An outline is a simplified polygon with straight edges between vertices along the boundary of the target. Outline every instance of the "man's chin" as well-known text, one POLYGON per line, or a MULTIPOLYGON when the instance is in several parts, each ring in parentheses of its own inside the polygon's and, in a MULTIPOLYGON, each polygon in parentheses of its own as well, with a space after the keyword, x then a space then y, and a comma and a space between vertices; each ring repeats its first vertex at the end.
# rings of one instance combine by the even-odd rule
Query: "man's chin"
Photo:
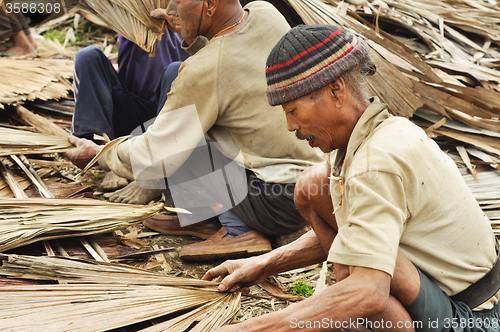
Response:
POLYGON ((324 146, 326 145, 317 144, 319 145, 314 146, 320 149, 323 153, 329 153, 335 150, 336 148, 332 146, 334 145, 330 145, 324 146))
POLYGON ((182 29, 182 25, 181 27, 181 31, 179 33, 184 40, 192 40, 196 39, 197 36, 191 36, 182 29))

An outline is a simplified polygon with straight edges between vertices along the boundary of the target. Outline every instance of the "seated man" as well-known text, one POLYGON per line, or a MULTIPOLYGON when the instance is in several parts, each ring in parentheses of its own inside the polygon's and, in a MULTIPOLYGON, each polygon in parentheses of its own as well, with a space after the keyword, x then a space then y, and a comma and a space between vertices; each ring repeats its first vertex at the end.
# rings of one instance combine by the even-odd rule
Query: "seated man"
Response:
MULTIPOLYGON (((177 0, 182 37, 186 40, 202 35, 210 40, 206 46, 182 64, 163 108, 158 116, 146 132, 120 144, 106 153, 99 162, 101 166, 129 179, 166 178, 172 197, 190 196, 175 206, 188 209, 209 205, 224 227, 207 241, 182 247, 180 258, 200 260, 264 252, 271 250, 270 242, 264 235, 272 236, 287 234, 301 229, 306 223, 293 204, 293 192, 295 181, 302 170, 311 165, 324 161, 324 155, 317 149, 308 149, 306 143, 296 140, 293 134, 287 131, 279 109, 270 106, 266 101, 264 69, 266 59, 273 46, 290 28, 280 13, 270 4, 258 1, 250 3, 243 9, 237 0, 177 0), (211 142, 206 143, 205 134, 209 136, 211 142)), ((202 230, 208 221, 181 228, 177 218, 164 220, 149 220, 145 225, 168 234, 199 234, 202 238, 209 235, 202 230)), ((76 165, 83 165, 97 154, 97 147, 92 142, 70 138, 77 148, 67 153, 76 165)), ((205 220, 195 214, 196 221, 205 220)))
POLYGON ((370 58, 367 43, 336 26, 298 26, 284 36, 271 52, 267 62, 268 98, 271 105, 282 105, 287 121, 288 130, 296 132, 297 137, 326 152, 334 151, 329 165, 316 166, 303 172, 296 185, 295 205, 314 229, 294 242, 264 255, 235 261, 228 261, 208 271, 203 280, 221 279, 219 290, 226 291, 236 284, 247 286, 259 283, 267 276, 327 260, 333 262, 337 282, 309 298, 288 308, 235 325, 223 327, 220 331, 292 331, 298 328, 309 331, 349 329, 366 330, 364 326, 377 331, 498 331, 500 322, 499 299, 500 278, 497 260, 496 241, 488 219, 481 210, 452 160, 421 129, 404 118, 389 115, 387 106, 367 97, 366 76, 374 74, 376 68, 370 58))
POLYGON ((0 42, 4 42, 0 44, 0 54, 6 56, 27 55, 36 53, 36 49, 37 45, 31 34, 29 27, 22 15, 16 15, 16 20, 8 16, 0 6, 0 42))
MULTIPOLYGON (((102 51, 97 46, 90 46, 78 52, 75 58, 74 88, 76 101, 72 129, 73 135, 83 138, 93 139, 94 134, 103 135, 103 132, 112 139, 129 134, 138 126, 155 117, 167 99, 166 92, 177 75, 180 64, 189 56, 187 52, 181 48, 182 37, 166 28, 163 37, 158 43, 154 57, 149 57, 148 53, 132 42, 119 35, 118 73, 113 67, 102 51)), ((160 194, 158 190, 149 190, 138 187, 135 183, 131 183, 128 187, 117 193, 107 194, 111 201, 140 204, 147 203, 160 194)), ((107 172, 100 188, 106 191, 113 191, 128 184, 127 180, 117 176, 112 172, 107 172)))

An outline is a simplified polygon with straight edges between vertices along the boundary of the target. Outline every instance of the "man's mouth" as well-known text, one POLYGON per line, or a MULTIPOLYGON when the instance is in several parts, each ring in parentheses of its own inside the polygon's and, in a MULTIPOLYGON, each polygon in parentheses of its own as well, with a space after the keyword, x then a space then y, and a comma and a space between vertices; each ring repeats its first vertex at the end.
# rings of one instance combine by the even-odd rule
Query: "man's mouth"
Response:
POLYGON ((299 133, 301 132, 297 131, 296 130, 295 134, 298 139, 303 140, 305 139, 306 140, 309 142, 315 139, 315 136, 313 135, 303 135, 299 133))

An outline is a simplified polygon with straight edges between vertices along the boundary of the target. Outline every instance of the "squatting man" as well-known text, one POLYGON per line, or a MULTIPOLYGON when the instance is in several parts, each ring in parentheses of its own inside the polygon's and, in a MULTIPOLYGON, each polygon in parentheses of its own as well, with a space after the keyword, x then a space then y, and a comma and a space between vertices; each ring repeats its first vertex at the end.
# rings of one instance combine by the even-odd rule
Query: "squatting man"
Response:
POLYGON ((226 262, 208 271, 203 280, 221 280, 219 291, 225 291, 236 284, 246 287, 261 282, 267 276, 327 260, 333 262, 337 282, 309 298, 280 311, 221 328, 220 331, 294 331, 302 321, 301 331, 325 330, 304 322, 332 322, 326 330, 337 330, 343 323, 363 319, 386 324, 371 324, 372 330, 423 331, 498 331, 499 310, 498 271, 492 267, 497 260, 496 243, 488 218, 484 215, 451 159, 418 127, 405 118, 390 115, 387 107, 375 98, 368 98, 365 89, 367 76, 375 74, 376 70, 366 43, 340 28, 326 26, 299 26, 287 32, 273 49, 266 63, 267 95, 270 105, 282 105, 290 131, 331 156, 328 164, 308 168, 301 175, 295 187, 295 205, 313 229, 292 243, 260 256, 226 262), (331 190, 322 190, 326 185, 331 190))
MULTIPOLYGON (((285 120, 277 107, 270 106, 266 99, 266 83, 264 71, 266 60, 273 47, 290 28, 284 17, 269 3, 262 1, 251 2, 243 8, 238 0, 175 0, 177 16, 174 22, 185 41, 192 40, 194 44, 202 35, 208 42, 179 66, 178 73, 168 92, 162 90, 161 96, 167 97, 158 115, 153 121, 145 123, 132 132, 134 136, 107 151, 99 161, 100 167, 121 177, 143 183, 151 181, 160 183, 154 189, 164 189, 166 201, 171 199, 174 205, 191 211, 189 218, 159 214, 143 222, 148 227, 165 234, 197 236, 208 240, 183 246, 179 253, 180 258, 186 260, 207 260, 260 254, 272 250, 269 237, 289 234, 303 228, 307 223, 295 207, 291 189, 301 172, 309 166, 324 162, 326 156, 317 149, 309 149, 306 142, 297 140, 285 127, 285 120), (181 225, 182 218, 191 220, 181 225)), ((70 141, 78 146, 67 153, 67 157, 82 168, 102 149, 89 140, 70 137, 70 141)))

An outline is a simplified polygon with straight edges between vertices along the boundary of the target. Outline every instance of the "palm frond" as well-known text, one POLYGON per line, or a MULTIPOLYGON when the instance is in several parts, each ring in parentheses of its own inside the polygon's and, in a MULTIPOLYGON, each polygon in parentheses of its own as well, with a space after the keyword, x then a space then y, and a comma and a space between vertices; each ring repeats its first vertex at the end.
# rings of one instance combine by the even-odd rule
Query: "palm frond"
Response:
POLYGON ((112 203, 89 199, 48 199, 44 198, 16 199, 0 199, 0 252, 33 243, 38 241, 69 237, 90 235, 110 232, 144 220, 158 213, 163 207, 162 203, 148 206, 112 203))
POLYGON ((165 27, 165 20, 152 18, 149 13, 156 8, 166 8, 170 2, 166 0, 87 0, 83 3, 79 2, 79 8, 98 17, 114 30, 122 35, 129 40, 135 43, 147 52, 154 53, 156 48, 157 40, 162 38, 165 27))
POLYGON ((65 152, 73 147, 66 137, 58 135, 54 135, 32 132, 0 126, 0 156, 34 154, 46 153, 65 152))
POLYGON ((0 77, 9 79, 0 80, 0 108, 3 108, 2 104, 17 104, 29 100, 42 99, 40 100, 58 99, 62 97, 66 97, 72 88, 71 84, 66 79, 73 77, 73 61, 63 60, 50 60, 34 59, 30 60, 2 58, 0 62, 0 77))
POLYGON ((221 293, 217 291, 217 283, 192 279, 172 277, 123 265, 98 262, 80 259, 56 257, 37 257, 0 254, 3 263, 0 269, 0 275, 9 277, 36 280, 58 280, 69 284, 58 284, 27 286, 10 286, 0 287, 0 317, 3 329, 14 331, 36 330, 41 331, 105 331, 134 324, 177 313, 173 318, 143 330, 148 332, 159 331, 179 332, 184 331, 194 323, 199 322, 191 331, 212 331, 232 321, 239 309, 241 293, 221 293))

